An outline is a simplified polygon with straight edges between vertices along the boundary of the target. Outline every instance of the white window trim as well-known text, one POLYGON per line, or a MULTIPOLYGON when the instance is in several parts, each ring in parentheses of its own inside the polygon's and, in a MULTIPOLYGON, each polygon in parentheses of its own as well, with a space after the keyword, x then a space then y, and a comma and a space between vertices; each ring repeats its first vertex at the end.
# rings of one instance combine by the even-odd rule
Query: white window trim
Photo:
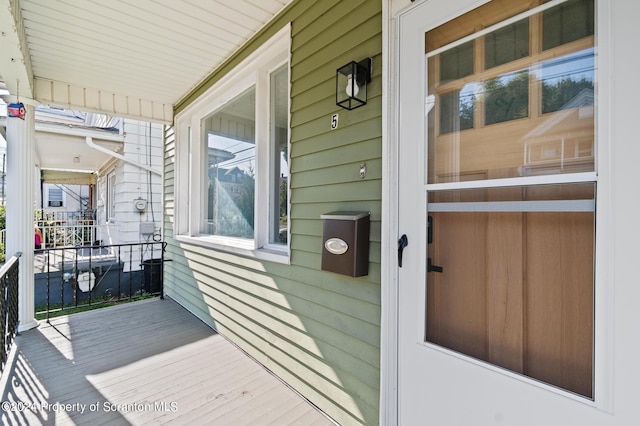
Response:
MULTIPOLYGON (((256 88, 256 105, 268 104, 269 97, 270 73, 284 64, 289 64, 291 47, 290 25, 286 25, 269 40, 251 54, 203 95, 176 116, 176 176, 175 203, 176 203, 174 237, 178 241, 198 245, 204 247, 259 259, 288 264, 290 263, 290 237, 285 245, 269 244, 269 216, 263 213, 269 209, 270 178, 270 151, 264 153, 270 146, 270 136, 268 116, 269 112, 261 108, 256 108, 256 191, 254 228, 255 232, 253 240, 201 234, 201 218, 204 200, 198 195, 203 193, 202 180, 200 175, 205 159, 200 150, 202 135, 201 120, 212 112, 222 107, 253 84, 256 88)), ((287 231, 290 235, 290 221, 287 231)), ((289 197, 290 201, 290 178, 289 180, 289 197)))

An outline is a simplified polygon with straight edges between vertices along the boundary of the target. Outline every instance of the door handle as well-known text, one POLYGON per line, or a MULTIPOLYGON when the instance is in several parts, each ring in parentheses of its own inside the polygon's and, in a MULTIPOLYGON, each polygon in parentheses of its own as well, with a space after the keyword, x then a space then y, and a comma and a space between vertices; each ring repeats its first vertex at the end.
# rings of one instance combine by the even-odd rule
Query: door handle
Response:
POLYGON ((402 268, 402 264, 403 254, 404 248, 408 246, 408 239, 406 235, 407 234, 403 234, 398 241, 398 266, 402 268))
POLYGON ((427 261, 427 272, 435 272, 442 273, 443 271, 443 267, 441 266, 433 265, 432 262, 431 258, 428 258, 427 261))

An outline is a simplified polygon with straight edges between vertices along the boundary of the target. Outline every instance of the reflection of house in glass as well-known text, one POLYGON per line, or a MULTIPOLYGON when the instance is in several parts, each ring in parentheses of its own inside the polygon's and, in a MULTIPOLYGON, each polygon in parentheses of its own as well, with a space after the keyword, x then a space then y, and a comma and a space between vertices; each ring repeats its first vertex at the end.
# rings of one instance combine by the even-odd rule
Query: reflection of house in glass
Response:
POLYGON ((237 167, 230 169, 218 168, 218 184, 231 198, 235 200, 242 191, 243 185, 244 183, 245 173, 237 167))
MULTIPOLYGON (((237 153, 222 149, 209 147, 208 152, 209 169, 208 174, 208 210, 206 231, 216 235, 234 236, 248 238, 253 237, 254 178, 250 173, 236 166, 238 159, 237 153)), ((246 162, 243 158, 240 162, 246 162)))
POLYGON ((524 154, 523 164, 520 168, 520 175, 527 176, 541 174, 549 174, 552 170, 556 173, 570 173, 594 170, 594 98, 593 89, 583 89, 575 97, 556 112, 552 113, 537 126, 522 138, 524 154))

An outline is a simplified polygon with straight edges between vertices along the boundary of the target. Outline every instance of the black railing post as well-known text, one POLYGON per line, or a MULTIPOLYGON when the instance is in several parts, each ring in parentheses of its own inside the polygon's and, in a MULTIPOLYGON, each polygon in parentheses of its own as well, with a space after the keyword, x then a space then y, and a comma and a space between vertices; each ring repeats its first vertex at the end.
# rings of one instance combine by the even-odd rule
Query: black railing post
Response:
MULTIPOLYGON (((49 252, 47 252, 44 256, 47 262, 47 282, 46 289, 47 287, 46 302, 47 307, 46 318, 46 322, 49 323, 50 301, 50 265, 49 252)), ((63 283, 62 281, 61 288, 63 287, 63 283)))
POLYGON ((118 246, 117 267, 117 271, 118 275, 117 280, 117 290, 118 294, 117 297, 117 301, 121 301, 121 276, 123 272, 123 271, 120 270, 121 260, 121 246, 118 246))

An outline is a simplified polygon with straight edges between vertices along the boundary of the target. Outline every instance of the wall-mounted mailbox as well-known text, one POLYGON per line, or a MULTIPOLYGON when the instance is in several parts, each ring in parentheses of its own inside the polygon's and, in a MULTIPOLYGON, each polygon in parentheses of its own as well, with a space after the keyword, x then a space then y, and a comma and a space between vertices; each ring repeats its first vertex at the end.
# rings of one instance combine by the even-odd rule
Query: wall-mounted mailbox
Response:
POLYGON ((349 276, 356 277, 368 275, 369 239, 369 232, 370 212, 337 211, 320 215, 323 222, 322 270, 329 271, 349 276))

